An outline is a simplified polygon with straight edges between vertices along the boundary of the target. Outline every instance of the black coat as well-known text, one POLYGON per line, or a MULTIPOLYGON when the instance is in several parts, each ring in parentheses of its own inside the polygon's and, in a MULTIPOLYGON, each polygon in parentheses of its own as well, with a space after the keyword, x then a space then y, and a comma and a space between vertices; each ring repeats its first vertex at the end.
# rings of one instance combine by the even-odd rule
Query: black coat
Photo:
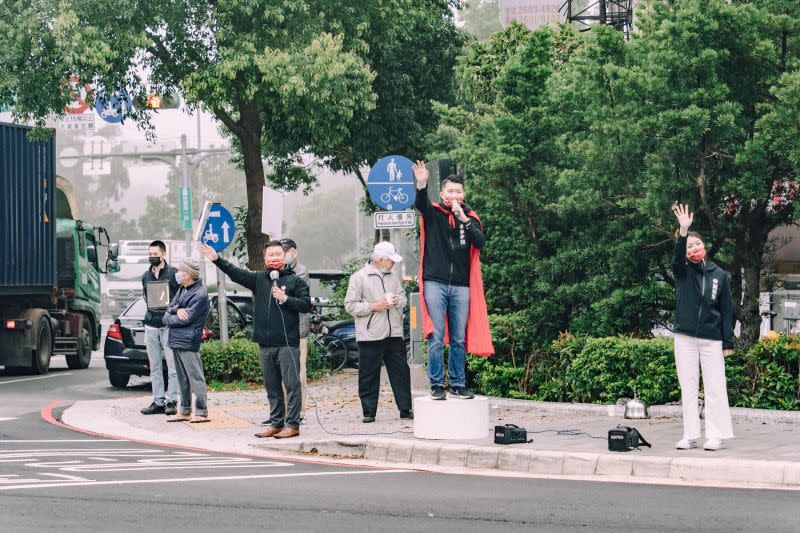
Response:
MULTIPOLYGON (((417 191, 415 205, 420 212, 423 220, 425 235, 425 247, 423 251, 423 280, 434 281, 450 285, 469 286, 470 250, 472 245, 480 250, 485 242, 481 224, 475 217, 469 216, 470 222, 465 224, 453 217, 451 226, 452 211, 448 208, 438 209, 428 200, 427 187, 417 191)), ((473 210, 465 203, 461 205, 465 213, 473 210)))
POLYGON ((733 324, 731 291, 727 273, 713 262, 707 259, 697 264, 690 262, 686 259, 687 237, 679 237, 674 246, 671 266, 675 278, 676 290, 676 314, 673 332, 704 339, 721 340, 724 350, 733 349, 733 324))
POLYGON ((235 282, 249 288, 255 297, 252 340, 262 346, 277 347, 298 347, 300 339, 299 330, 299 313, 308 313, 311 309, 310 291, 307 284, 290 269, 279 270, 278 287, 285 287, 287 299, 283 304, 279 304, 272 295, 272 281, 270 277, 270 270, 255 272, 236 267, 226 260, 220 257, 214 263, 235 282))
POLYGON ((169 346, 174 349, 195 352, 199 351, 203 327, 206 321, 210 306, 209 296, 206 288, 201 280, 197 280, 194 284, 188 287, 181 286, 166 311, 163 318, 164 324, 169 327, 169 346), (186 320, 180 319, 175 312, 181 308, 185 309, 189 315, 186 320))

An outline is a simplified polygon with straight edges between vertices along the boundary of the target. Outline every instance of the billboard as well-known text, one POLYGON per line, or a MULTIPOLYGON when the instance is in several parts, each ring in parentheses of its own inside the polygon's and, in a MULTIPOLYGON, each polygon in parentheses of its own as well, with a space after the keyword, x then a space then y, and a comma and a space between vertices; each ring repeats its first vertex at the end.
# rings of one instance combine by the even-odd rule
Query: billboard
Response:
POLYGON ((544 25, 554 25, 561 22, 565 22, 566 18, 560 11, 563 4, 563 0, 499 0, 499 11, 501 24, 505 28, 514 21, 521 23, 531 30, 534 30, 544 25))

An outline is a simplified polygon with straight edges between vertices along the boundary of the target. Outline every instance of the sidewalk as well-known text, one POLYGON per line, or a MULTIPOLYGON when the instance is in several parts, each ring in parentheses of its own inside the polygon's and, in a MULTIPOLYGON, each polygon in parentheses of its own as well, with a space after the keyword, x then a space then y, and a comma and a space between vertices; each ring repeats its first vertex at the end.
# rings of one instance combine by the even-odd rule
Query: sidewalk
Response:
MULTIPOLYGON (((625 420, 618 408, 588 404, 566 404, 490 398, 490 422, 485 439, 470 441, 434 441, 414 438, 412 421, 400 420, 384 373, 376 423, 363 424, 357 393, 357 371, 346 371, 309 384, 308 412, 299 438, 284 440, 254 438, 254 433, 264 430, 260 422, 268 417, 265 391, 211 393, 209 398, 211 422, 197 425, 182 423, 167 424, 162 415, 142 416, 138 410, 149 403, 150 396, 77 402, 63 413, 62 420, 67 425, 104 435, 225 452, 325 458, 380 465, 398 463, 426 469, 500 470, 538 475, 622 478, 643 482, 735 483, 784 488, 800 488, 800 413, 734 408, 735 439, 727 441, 728 448, 714 453, 698 449, 681 451, 673 447, 683 432, 678 406, 654 406, 648 420, 625 420), (607 451, 607 431, 619 424, 635 427, 654 447, 623 453, 607 451), (505 446, 493 444, 493 426, 508 423, 526 428, 534 443, 505 446), (581 435, 557 433, 570 430, 581 435)), ((415 396, 427 393, 415 390, 415 396)))

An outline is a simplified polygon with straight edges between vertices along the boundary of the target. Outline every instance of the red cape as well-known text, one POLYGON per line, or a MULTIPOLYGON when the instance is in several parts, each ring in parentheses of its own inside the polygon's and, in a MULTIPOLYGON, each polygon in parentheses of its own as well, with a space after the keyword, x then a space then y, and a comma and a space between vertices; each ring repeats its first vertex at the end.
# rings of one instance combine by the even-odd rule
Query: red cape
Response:
MULTIPOLYGON (((484 292, 479 258, 480 250, 471 245, 470 249, 469 310, 466 332, 466 352, 477 356, 486 357, 495 354, 492 342, 488 319, 488 312, 484 292)), ((428 339, 434 330, 432 321, 427 311, 424 295, 423 265, 425 249, 425 224, 423 217, 420 226, 420 259, 418 276, 424 338, 428 339)), ((446 318, 444 344, 449 344, 448 323, 446 318)), ((431 203, 435 208, 446 213, 451 213, 436 203, 431 203)), ((472 217, 481 222, 474 210, 465 214, 472 217)))

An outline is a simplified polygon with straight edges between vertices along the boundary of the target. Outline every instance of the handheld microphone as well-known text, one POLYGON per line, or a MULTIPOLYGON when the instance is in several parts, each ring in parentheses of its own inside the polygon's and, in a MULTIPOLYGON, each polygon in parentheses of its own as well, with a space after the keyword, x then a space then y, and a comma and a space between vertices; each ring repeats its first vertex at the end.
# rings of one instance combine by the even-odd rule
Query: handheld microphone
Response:
POLYGON ((269 275, 271 280, 272 280, 272 286, 273 288, 277 286, 277 282, 279 278, 279 274, 278 270, 271 270, 269 275))

